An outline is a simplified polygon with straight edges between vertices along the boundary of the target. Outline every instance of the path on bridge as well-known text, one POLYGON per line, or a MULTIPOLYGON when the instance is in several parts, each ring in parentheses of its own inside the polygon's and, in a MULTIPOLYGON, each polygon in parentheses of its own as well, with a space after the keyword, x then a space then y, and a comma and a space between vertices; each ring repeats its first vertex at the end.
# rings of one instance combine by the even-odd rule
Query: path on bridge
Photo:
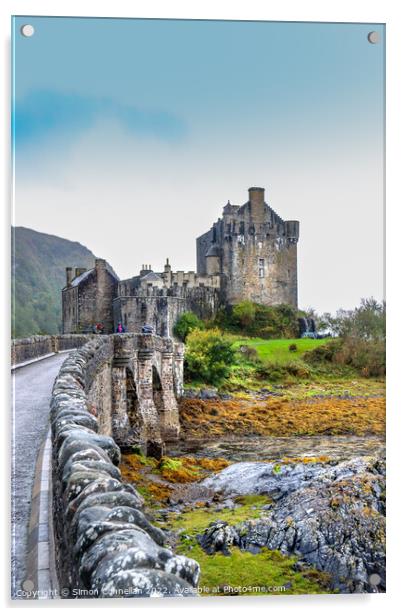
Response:
POLYGON ((49 405, 52 387, 56 376, 68 354, 62 353, 18 369, 13 372, 12 381, 14 404, 12 411, 13 422, 12 465, 12 552, 11 575, 12 597, 16 590, 21 588, 21 584, 24 580, 28 526, 29 522, 32 490, 33 486, 36 461, 40 447, 46 436, 49 423, 49 405))

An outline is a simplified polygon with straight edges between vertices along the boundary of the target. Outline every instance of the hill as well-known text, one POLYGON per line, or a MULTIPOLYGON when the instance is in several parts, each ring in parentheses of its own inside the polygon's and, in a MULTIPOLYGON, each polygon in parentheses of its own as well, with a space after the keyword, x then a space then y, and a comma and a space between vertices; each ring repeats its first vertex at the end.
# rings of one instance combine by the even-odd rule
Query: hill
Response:
POLYGON ((12 337, 23 337, 35 334, 58 334, 61 330, 61 290, 65 285, 65 266, 93 268, 95 257, 91 251, 79 243, 71 241, 55 236, 42 233, 23 227, 12 227, 12 337))

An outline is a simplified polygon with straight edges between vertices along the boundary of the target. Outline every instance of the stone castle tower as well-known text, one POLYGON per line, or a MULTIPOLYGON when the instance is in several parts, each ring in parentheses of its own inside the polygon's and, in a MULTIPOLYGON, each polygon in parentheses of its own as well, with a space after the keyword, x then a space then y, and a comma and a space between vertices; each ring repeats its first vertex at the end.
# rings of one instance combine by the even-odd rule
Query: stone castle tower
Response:
POLYGON ((139 332, 144 324, 152 325, 154 332, 161 336, 172 336, 175 323, 183 312, 190 311, 205 319, 212 319, 219 308, 230 306, 246 299, 264 305, 287 304, 297 307, 297 244, 299 236, 299 222, 282 220, 265 201, 263 188, 254 187, 249 189, 249 200, 242 205, 233 205, 229 202, 224 206, 222 216, 212 225, 211 229, 197 239, 197 271, 173 271, 168 259, 162 272, 154 272, 150 265, 144 265, 138 274, 126 280, 119 280, 104 259, 96 259, 95 267, 90 270, 76 269, 74 278, 71 268, 66 268, 66 286, 62 291, 63 319, 63 333, 92 331, 94 324, 100 321, 104 327, 104 333, 112 333, 120 325, 128 332, 139 332))
POLYGON ((285 303, 297 307, 297 244, 299 236, 299 221, 283 221, 264 200, 264 188, 252 187, 249 191, 249 200, 243 205, 232 205, 229 201, 223 209, 222 217, 212 225, 211 229, 197 239, 197 274, 219 275, 221 279, 221 290, 225 304, 232 305, 246 299, 258 303, 270 305, 285 303))

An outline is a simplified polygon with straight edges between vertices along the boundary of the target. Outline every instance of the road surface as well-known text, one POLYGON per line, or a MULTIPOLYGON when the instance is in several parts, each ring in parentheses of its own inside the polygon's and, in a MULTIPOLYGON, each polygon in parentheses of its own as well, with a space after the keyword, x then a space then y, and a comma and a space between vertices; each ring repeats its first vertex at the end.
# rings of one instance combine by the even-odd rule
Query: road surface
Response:
POLYGON ((12 420, 13 424, 12 437, 12 478, 11 493, 12 503, 11 507, 12 525, 11 550, 11 578, 12 596, 15 596, 15 591, 21 588, 21 584, 24 580, 28 524, 30 515, 31 499, 36 461, 39 450, 47 434, 49 422, 49 404, 52 387, 56 376, 68 354, 61 353, 18 369, 12 373, 12 420))

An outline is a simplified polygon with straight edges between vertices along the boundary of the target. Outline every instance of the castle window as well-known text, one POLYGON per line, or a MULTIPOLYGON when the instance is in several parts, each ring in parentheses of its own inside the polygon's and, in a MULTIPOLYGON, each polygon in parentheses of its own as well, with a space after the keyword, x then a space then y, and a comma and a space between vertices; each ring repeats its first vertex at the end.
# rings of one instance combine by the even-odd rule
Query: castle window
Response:
POLYGON ((259 258, 258 261, 259 273, 259 277, 262 278, 265 276, 265 261, 263 258, 259 258))

